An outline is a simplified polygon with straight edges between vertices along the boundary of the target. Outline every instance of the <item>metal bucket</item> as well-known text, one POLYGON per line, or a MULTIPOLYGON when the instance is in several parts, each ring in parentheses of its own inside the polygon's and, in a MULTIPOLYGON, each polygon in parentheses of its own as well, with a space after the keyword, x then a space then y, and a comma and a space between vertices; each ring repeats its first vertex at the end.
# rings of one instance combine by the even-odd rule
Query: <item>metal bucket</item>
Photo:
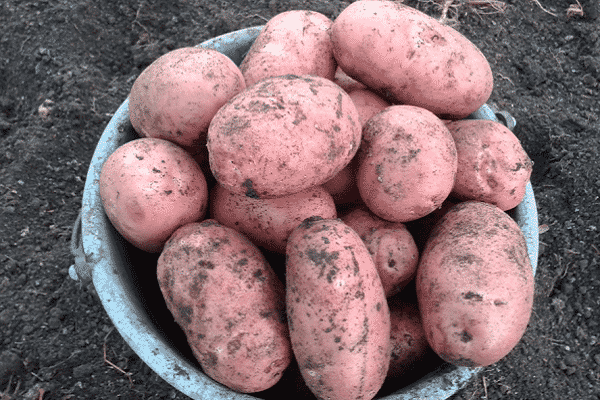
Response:
MULTIPOLYGON (((88 172, 83 195, 82 208, 73 230, 71 246, 76 261, 69 271, 72 278, 86 285, 93 284, 102 304, 118 331, 133 350, 146 364, 171 385, 191 398, 208 400, 221 399, 236 400, 262 398, 267 399, 293 394, 306 395, 306 391, 299 393, 297 378, 284 375, 281 380, 274 388, 251 396, 235 392, 206 376, 193 356, 182 331, 175 323, 166 306, 158 288, 155 269, 158 256, 142 252, 129 244, 113 228, 104 211, 99 192, 99 178, 102 166, 107 158, 121 145, 137 137, 129 121, 128 98, 118 109, 108 124, 97 145, 88 172)), ((460 389, 480 372, 481 368, 465 368, 439 362, 432 367, 429 373, 407 386, 391 388, 380 398, 388 400, 431 399, 446 399, 460 389)), ((524 199, 519 206, 509 212, 524 232, 533 269, 535 274, 538 256, 538 221, 537 210, 532 186, 528 182, 524 199)), ((258 26, 229 33, 204 42, 198 46, 215 49, 229 56, 238 66, 263 26, 258 26)), ((496 111, 485 105, 469 118, 499 120, 512 129, 516 123, 508 113, 496 111)))

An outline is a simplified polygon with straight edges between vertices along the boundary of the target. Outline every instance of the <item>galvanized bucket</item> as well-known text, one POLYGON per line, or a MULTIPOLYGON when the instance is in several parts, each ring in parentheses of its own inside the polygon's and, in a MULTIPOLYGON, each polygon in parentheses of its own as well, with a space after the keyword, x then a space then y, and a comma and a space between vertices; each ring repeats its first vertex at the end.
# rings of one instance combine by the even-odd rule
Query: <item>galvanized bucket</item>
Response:
MULTIPOLYGON (((122 337, 144 362, 166 381, 181 392, 194 399, 214 400, 219 399, 237 400, 263 398, 279 398, 283 395, 311 396, 306 391, 298 389, 297 377, 284 377, 274 388, 251 396, 235 392, 206 376, 194 358, 184 336, 167 309, 158 287, 155 270, 158 256, 145 253, 128 244, 113 228, 104 211, 99 192, 99 178, 102 166, 107 158, 121 145, 137 137, 129 121, 128 99, 126 99, 114 114, 98 143, 89 168, 84 190, 81 212, 74 226, 71 245, 75 263, 69 270, 71 277, 85 285, 93 285, 104 308, 122 337)), ((441 362, 434 365, 429 373, 406 386, 391 387, 381 398, 388 400, 431 399, 446 399, 460 389, 480 372, 480 368, 457 367, 441 362)), ((532 265, 535 273, 538 256, 538 221, 537 210, 532 186, 528 182, 524 199, 519 206, 509 212, 524 232, 532 265)), ((200 46, 217 50, 229 56, 238 66, 263 27, 257 26, 229 33, 204 42, 200 46)), ((516 123, 508 113, 495 110, 485 105, 469 118, 499 120, 512 129, 516 123)))

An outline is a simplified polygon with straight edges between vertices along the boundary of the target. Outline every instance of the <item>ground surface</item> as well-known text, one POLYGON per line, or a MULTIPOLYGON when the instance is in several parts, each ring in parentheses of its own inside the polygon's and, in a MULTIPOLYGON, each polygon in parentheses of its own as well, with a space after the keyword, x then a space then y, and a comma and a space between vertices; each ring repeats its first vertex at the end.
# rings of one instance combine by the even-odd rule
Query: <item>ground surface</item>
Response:
MULTIPOLYGON (((127 95, 135 78, 153 59, 172 49, 197 43, 229 31, 260 24, 277 13, 292 9, 313 9, 334 18, 349 2, 339 1, 226 1, 182 0, 178 1, 4 0, 0 6, 0 238, 0 394, 1 399, 182 399, 187 398, 163 381, 129 349, 94 296, 68 277, 68 267, 74 263, 69 248, 72 225, 79 211, 86 173, 95 145, 112 114, 127 95)), ((543 10, 537 2, 508 0, 502 13, 475 4, 450 7, 448 17, 457 19, 455 27, 473 41, 485 54, 494 70, 495 88, 490 101, 513 115, 518 123, 516 133, 535 163, 532 181, 537 201, 542 232, 534 311, 527 331, 519 345, 503 360, 488 368, 453 399, 600 399, 599 299, 600 295, 600 171, 598 157, 600 146, 600 25, 566 10, 576 1, 544 0, 543 10)), ((409 3, 438 18, 442 10, 432 2, 409 3)))

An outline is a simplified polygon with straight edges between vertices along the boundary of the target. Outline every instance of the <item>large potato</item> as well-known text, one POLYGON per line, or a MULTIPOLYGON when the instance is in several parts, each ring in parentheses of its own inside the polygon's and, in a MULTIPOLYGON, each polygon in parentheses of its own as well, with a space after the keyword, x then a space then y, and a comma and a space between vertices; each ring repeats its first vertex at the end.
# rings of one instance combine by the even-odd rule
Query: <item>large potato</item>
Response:
POLYGON ((257 245, 276 252, 285 253, 287 241, 290 234, 303 220, 312 216, 319 216, 326 219, 337 217, 335 205, 332 197, 326 190, 319 186, 314 187, 295 194, 271 199, 254 199, 244 195, 236 194, 216 185, 211 194, 210 201, 211 217, 224 225, 242 232, 257 245))
POLYGON ((504 357, 519 341, 526 329, 532 310, 534 287, 534 277, 524 237, 516 222, 494 205, 482 202, 468 201, 452 207, 434 228, 421 256, 416 279, 417 296, 424 329, 430 346, 444 360, 456 365, 471 367, 491 365, 504 357))
POLYGON ((232 99, 217 112, 209 127, 208 136, 209 161, 212 172, 219 183, 228 190, 254 198, 272 198, 293 194, 325 182, 335 175, 351 161, 360 144, 361 130, 357 110, 349 96, 338 86, 326 79, 310 75, 287 75, 263 80, 232 99))
POLYGON ((357 177, 357 182, 361 197, 371 211, 385 220, 396 222, 405 222, 421 218, 438 208, 449 195, 453 187, 457 166, 457 157, 454 142, 450 133, 444 123, 430 111, 414 106, 401 105, 388 107, 368 120, 363 129, 363 137, 359 157, 360 161, 357 177))
POLYGON ((248 87, 265 78, 290 74, 299 75, 314 75, 333 80, 337 65, 333 55, 330 37, 331 20, 321 13, 305 10, 294 10, 281 13, 271 18, 260 32, 240 66, 248 87))
POLYGON ((340 220, 306 219, 288 238, 286 270, 286 300, 291 342, 302 376, 313 393, 320 399, 372 399, 382 385, 389 367, 390 353, 390 320, 388 307, 380 280, 370 255, 358 235, 340 220))
POLYGON ((456 119, 464 118, 476 110, 488 100, 493 88, 493 78, 491 69, 484 55, 466 38, 454 29, 415 9, 393 1, 356 1, 342 11, 333 23, 331 33, 334 55, 340 67, 349 75, 385 97, 390 96, 400 103, 423 107, 445 118, 456 119))
POLYGON ((99 191, 106 214, 113 225, 121 235, 136 247, 148 252, 160 252, 164 244, 172 233, 182 225, 200 220, 205 216, 208 200, 207 183, 199 166, 185 150, 166 140, 150 138, 141 138, 129 142, 119 147, 108 158, 102 167, 99 183, 99 191))
POLYGON ((194 223, 183 226, 175 232, 166 244, 158 260, 157 272, 158 282, 168 308, 185 333, 193 352, 207 375, 219 382, 239 392, 250 393, 264 390, 274 385, 278 381, 289 364, 292 356, 285 316, 284 288, 259 250, 243 235, 212 220, 206 220, 201 223, 194 223))
POLYGON ((514 208, 521 202, 525 194, 525 187, 531 176, 533 164, 517 137, 505 126, 499 122, 484 120, 461 120, 448 123, 447 126, 454 139, 457 151, 458 165, 455 182, 452 192, 453 196, 465 200, 475 200, 487 202, 495 205, 504 211, 514 208))
POLYGON ((160 138, 174 142, 193 154, 199 153, 205 144, 208 127, 212 118, 219 108, 232 97, 246 88, 242 73, 232 60, 216 50, 191 47, 184 47, 162 55, 144 70, 135 81, 132 87, 129 99, 129 108, 131 123, 140 136, 160 138))

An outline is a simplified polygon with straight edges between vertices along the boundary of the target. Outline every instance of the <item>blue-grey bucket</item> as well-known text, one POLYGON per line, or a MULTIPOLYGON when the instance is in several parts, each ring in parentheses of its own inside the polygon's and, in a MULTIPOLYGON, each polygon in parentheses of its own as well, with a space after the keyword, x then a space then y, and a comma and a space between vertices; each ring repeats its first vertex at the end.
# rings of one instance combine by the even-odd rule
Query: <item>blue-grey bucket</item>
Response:
MULTIPOLYGON (((92 284, 113 324, 132 349, 147 365, 172 386, 192 399, 215 400, 235 400, 263 398, 279 398, 283 395, 307 395, 306 391, 298 392, 296 382, 283 379, 271 390, 251 395, 238 393, 218 383, 205 375, 191 354, 184 335, 175 324, 165 305, 157 285, 155 271, 157 256, 144 253, 127 243, 113 228, 104 211, 99 192, 99 176, 105 160, 121 145, 137 137, 129 121, 128 98, 116 111, 101 136, 90 164, 84 189, 81 212, 74 226, 71 243, 75 263, 69 271, 72 278, 86 285, 92 284)), ((400 383, 378 398, 389 400, 427 399, 432 400, 446 399, 462 388, 480 372, 481 368, 458 367, 444 363, 437 363, 419 379, 407 385, 400 383)), ((530 259, 535 273, 538 257, 538 221, 537 210, 532 185, 528 183, 523 201, 508 213, 515 219, 525 235, 530 259)), ((257 26, 229 33, 203 42, 199 46, 219 50, 239 65, 263 26, 257 26)), ((499 121, 512 129, 516 122, 507 112, 495 110, 486 104, 469 117, 499 121)))

